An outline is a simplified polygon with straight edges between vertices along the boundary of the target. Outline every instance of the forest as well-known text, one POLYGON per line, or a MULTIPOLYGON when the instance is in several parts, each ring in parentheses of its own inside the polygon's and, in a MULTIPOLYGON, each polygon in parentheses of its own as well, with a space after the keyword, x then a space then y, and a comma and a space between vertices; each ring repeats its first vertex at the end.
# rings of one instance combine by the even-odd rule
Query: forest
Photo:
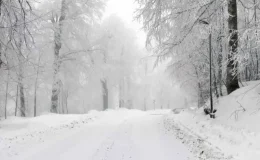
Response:
POLYGON ((259 1, 255 0, 189 0, 175 1, 167 0, 163 1, 159 0, 137 0, 140 6, 137 13, 137 18, 141 20, 147 33, 147 46, 152 48, 157 58, 157 63, 170 59, 167 71, 172 75, 173 79, 178 79, 182 84, 186 90, 193 90, 197 97, 197 103, 198 107, 203 106, 208 100, 210 96, 210 89, 212 89, 215 99, 231 93, 239 88, 239 84, 243 87, 243 82, 250 81, 259 80, 259 8, 259 1), (212 81, 210 84, 210 77, 212 81))
POLYGON ((259 80, 258 32, 259 12, 259 2, 255 0, 246 1, 240 0, 186 0, 182 1, 160 0, 136 0, 137 8, 133 16, 136 21, 140 22, 147 36, 145 48, 138 44, 137 33, 126 25, 120 17, 113 15, 104 18, 104 12, 107 1, 99 0, 53 0, 38 2, 27 0, 1 0, 1 7, 1 80, 1 116, 15 115, 26 116, 35 116, 44 112, 63 113, 85 113, 91 109, 106 110, 110 107, 147 109, 160 108, 170 108, 174 94, 174 89, 177 83, 186 95, 185 102, 196 102, 198 107, 202 106, 209 100, 211 88, 214 99, 231 93, 246 81, 259 80), (151 73, 161 65, 165 65, 164 69, 160 69, 156 75, 151 73))
POLYGON ((29 117, 40 115, 48 112, 61 114, 78 113, 86 113, 91 110, 103 110, 117 108, 137 108, 143 110, 158 108, 170 108, 170 104, 176 99, 172 90, 175 86, 167 77, 162 69, 157 68, 158 72, 154 74, 153 63, 155 59, 149 50, 148 52, 139 41, 137 31, 126 25, 122 18, 114 14, 104 17, 104 13, 107 1, 99 0, 49 0, 39 2, 31 0, 4 0, 0 2, 1 14, 1 71, 0 113, 0 117, 16 116, 29 117))
POLYGON ((258 122, 260 118, 259 98, 260 92, 260 43, 260 0, 0 0, 0 160, 9 160, 128 160, 260 160, 260 128, 258 122))

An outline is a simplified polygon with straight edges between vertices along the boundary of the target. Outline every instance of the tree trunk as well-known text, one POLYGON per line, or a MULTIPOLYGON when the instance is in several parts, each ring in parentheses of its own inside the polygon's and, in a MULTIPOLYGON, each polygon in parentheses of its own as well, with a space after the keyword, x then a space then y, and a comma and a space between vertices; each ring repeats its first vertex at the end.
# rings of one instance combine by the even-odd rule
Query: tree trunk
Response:
POLYGON ((226 81, 227 91, 228 94, 232 93, 234 91, 239 88, 237 72, 238 72, 238 64, 236 60, 235 59, 236 54, 237 56, 238 39, 238 35, 237 28, 238 30, 237 19, 237 1, 235 0, 229 0, 228 3, 228 10, 229 16, 228 21, 229 35, 230 33, 229 44, 229 50, 227 68, 227 77, 226 81))
POLYGON ((222 56, 222 51, 219 55, 218 53, 218 68, 219 66, 218 71, 218 84, 219 92, 220 96, 223 96, 222 87, 222 61, 223 57, 222 56))
POLYGON ((220 23, 222 27, 221 27, 220 31, 219 42, 220 52, 218 54, 218 59, 217 57, 218 61, 217 59, 218 63, 218 84, 219 92, 220 96, 223 96, 222 87, 222 83, 223 85, 222 81, 223 79, 222 74, 222 70, 223 54, 223 39, 222 37, 225 29, 224 18, 224 10, 222 6, 221 8, 221 15, 219 16, 223 17, 219 20, 221 21, 220 23))
POLYGON ((258 51, 257 46, 258 48, 257 42, 258 44, 258 33, 257 29, 258 27, 257 22, 258 24, 257 19, 257 5, 256 0, 254 0, 254 10, 255 18, 254 16, 255 20, 255 34, 256 38, 255 42, 256 44, 255 48, 256 46, 255 50, 256 62, 256 76, 255 74, 256 80, 259 80, 259 74, 258 76, 259 72, 259 64, 258 51))
POLYGON ((2 55, 1 48, 0 46, 0 69, 2 67, 2 63, 3 63, 2 59, 2 55))
POLYGON ((54 113, 58 113, 58 99, 60 91, 59 84, 60 81, 59 76, 59 72, 61 64, 61 62, 59 54, 62 44, 61 42, 61 38, 63 27, 63 21, 65 20, 66 16, 66 0, 62 0, 61 9, 61 13, 60 17, 55 19, 53 16, 52 23, 53 23, 55 27, 54 28, 54 62, 53 66, 54 70, 53 81, 52 89, 51 106, 51 112, 54 113))
POLYGON ((36 108, 37 104, 37 88, 35 88, 34 97, 34 117, 38 116, 37 115, 37 106, 36 108))
POLYGON ((245 79, 247 82, 249 78, 248 77, 248 65, 246 65, 245 72, 245 79))
POLYGON ((64 106, 64 89, 62 84, 61 88, 61 92, 59 100, 60 104, 59 102, 60 106, 59 105, 60 108, 60 113, 63 114, 65 113, 64 106))
POLYGON ((219 98, 219 94, 218 90, 217 81, 215 70, 214 68, 214 74, 213 72, 214 80, 213 85, 214 85, 216 97, 219 98))
POLYGON ((22 54, 22 40, 20 36, 19 40, 18 45, 19 54, 18 52, 19 69, 18 78, 18 82, 20 94, 19 93, 20 97, 20 107, 21 117, 25 117, 26 116, 25 111, 26 110, 25 105, 25 97, 24 92, 23 77, 24 79, 23 70, 23 65, 24 61, 23 60, 24 58, 22 54))
POLYGON ((69 113, 68 106, 68 90, 67 88, 64 92, 64 99, 63 99, 65 110, 66 108, 66 113, 68 114, 69 113))
POLYGON ((202 87, 200 82, 198 82, 198 108, 202 107, 204 103, 203 94, 203 92, 202 87))
POLYGON ((15 112, 15 116, 17 116, 18 104, 19 90, 19 85, 17 83, 17 87, 16 98, 16 103, 15 112))
MULTIPOLYGON (((245 81, 250 81, 250 75, 249 77, 250 73, 249 69, 250 63, 250 59, 249 61, 250 57, 250 49, 249 51, 249 59, 246 59, 245 73, 244 71, 245 75, 245 81)), ((248 14, 244 14, 244 19, 245 25, 244 23, 246 29, 248 26, 248 14)), ((246 41, 246 46, 248 46, 249 40, 249 38, 247 34, 246 41)), ((248 13, 248 12, 246 8, 244 8, 244 13, 248 13)))
POLYGON ((58 99, 60 90, 59 85, 59 80, 58 76, 59 68, 60 68, 58 62, 59 64, 58 59, 54 58, 56 59, 54 63, 54 72, 53 81, 52 90, 51 105, 51 112, 54 113, 58 113, 58 99))
POLYGON ((108 92, 107 83, 106 79, 102 79, 101 82, 102 88, 103 102, 103 110, 107 110, 108 108, 108 92))
POLYGON ((147 109, 146 104, 146 98, 144 98, 144 111, 148 110, 147 109))
POLYGON ((124 100, 124 79, 122 79, 120 80, 119 89, 119 108, 124 108, 125 103, 124 100))
POLYGON ((10 72, 8 67, 8 72, 6 84, 6 89, 5 102, 5 119, 7 119, 7 109, 8 95, 9 84, 9 80, 10 72))
POLYGON ((198 108, 200 108, 204 103, 203 95, 203 91, 200 80, 198 71, 196 66, 194 65, 193 64, 195 71, 195 72, 198 82, 197 81, 198 93, 198 108))
POLYGON ((39 55, 38 61, 37 72, 35 82, 34 98, 34 117, 38 116, 37 115, 37 91, 38 83, 39 71, 40 59, 41 59, 39 55))
POLYGON ((22 83, 19 83, 20 98, 20 105, 21 117, 25 117, 26 116, 25 111, 25 104, 24 91, 24 87, 22 83))
POLYGON ((127 102, 127 108, 129 109, 133 109, 133 101, 130 99, 128 99, 127 102))
POLYGON ((259 74, 258 76, 259 70, 258 71, 259 66, 258 55, 257 48, 255 49, 256 63, 255 76, 255 80, 259 80, 259 74))
POLYGON ((255 70, 254 72, 255 66, 254 60, 252 52, 251 47, 250 48, 251 61, 250 70, 250 80, 254 80, 255 76, 255 72, 254 74, 255 70))

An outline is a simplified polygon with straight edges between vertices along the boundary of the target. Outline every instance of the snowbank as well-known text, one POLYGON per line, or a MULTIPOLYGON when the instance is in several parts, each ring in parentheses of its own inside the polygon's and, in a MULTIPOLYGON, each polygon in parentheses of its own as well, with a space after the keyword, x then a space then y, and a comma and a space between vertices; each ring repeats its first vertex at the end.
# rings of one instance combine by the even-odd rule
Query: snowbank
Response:
POLYGON ((232 94, 219 99, 217 103, 215 103, 215 108, 217 108, 216 119, 212 120, 207 116, 204 115, 203 108, 196 111, 186 110, 178 114, 173 114, 173 113, 168 116, 168 120, 169 120, 176 124, 181 128, 185 130, 191 131, 200 137, 206 142, 213 145, 218 148, 227 155, 231 155, 233 159, 242 160, 259 160, 260 156, 260 149, 259 145, 260 141, 260 108, 259 104, 260 100, 260 81, 253 81, 255 82, 244 83, 245 87, 243 87, 233 93, 232 94))
POLYGON ((32 150, 36 145, 44 143, 49 136, 49 141, 56 139, 61 139, 65 138, 64 133, 72 129, 80 129, 81 125, 89 122, 96 118, 94 115, 65 115, 47 114, 49 115, 44 115, 34 118, 9 117, 5 120, 0 120, 0 155, 1 159, 8 159, 13 157, 28 150, 32 150))
MULTIPOLYGON (((103 134, 101 130, 110 129, 106 127, 112 125, 116 126, 126 119, 136 116, 144 115, 146 113, 136 110, 131 110, 131 111, 124 109, 120 109, 116 110, 108 110, 104 112, 95 111, 91 111, 87 114, 81 115, 66 115, 48 114, 40 116, 33 118, 9 117, 5 120, 0 120, 0 159, 12 159, 25 152, 30 152, 35 153, 34 149, 38 147, 35 146, 41 146, 48 147, 50 144, 54 146, 57 142, 61 142, 69 138, 75 134, 81 132, 87 126, 100 126, 101 128, 99 134, 103 134), (121 121, 117 120, 120 119, 121 121)), ((89 134, 93 134, 91 130, 88 130, 89 134)))
POLYGON ((8 117, 8 119, 0 121, 0 136, 1 138, 5 137, 5 138, 17 136, 25 134, 29 132, 40 131, 42 131, 52 127, 55 128, 55 127, 59 127, 74 123, 80 121, 82 122, 87 119, 90 120, 96 116, 91 115, 85 116, 87 115, 63 115, 53 114, 49 114, 47 115, 43 115, 38 117, 32 118, 11 117, 8 117))
MULTIPOLYGON (((108 110, 104 112, 97 111, 93 110, 88 112, 88 114, 77 115, 75 114, 64 115, 56 114, 47 114, 36 117, 28 117, 24 118, 20 117, 8 117, 8 119, 4 120, 0 120, 0 138, 7 138, 22 135, 28 133, 43 131, 50 128, 64 128, 69 126, 67 125, 74 125, 78 123, 86 123, 94 120, 97 121, 100 117, 104 117, 113 115, 119 117, 123 117, 127 119, 130 116, 141 114, 145 114, 144 113, 138 110, 131 110, 131 112, 130 112, 126 109, 118 109, 116 110, 108 110)), ((113 123, 111 118, 111 122, 107 121, 106 123, 113 123)))

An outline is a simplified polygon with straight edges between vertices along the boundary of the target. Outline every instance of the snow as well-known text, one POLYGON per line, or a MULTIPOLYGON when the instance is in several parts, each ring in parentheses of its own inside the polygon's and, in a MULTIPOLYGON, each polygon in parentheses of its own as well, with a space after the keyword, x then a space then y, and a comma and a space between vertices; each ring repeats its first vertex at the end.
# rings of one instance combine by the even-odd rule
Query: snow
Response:
POLYGON ((227 96, 220 98, 215 104, 215 108, 217 108, 216 119, 211 119, 207 116, 204 115, 203 108, 195 111, 190 110, 186 109, 181 112, 177 114, 172 113, 168 115, 167 119, 169 126, 173 125, 183 131, 197 136, 212 147, 218 148, 224 155, 227 159, 231 158, 237 160, 259 160, 260 154, 260 149, 259 145, 260 139, 260 127, 258 123, 260 121, 259 102, 260 85, 260 81, 250 82, 244 83, 244 87, 242 87, 238 90, 227 96))
POLYGON ((120 160, 124 159, 141 160, 157 160, 161 159, 168 160, 176 159, 181 160, 191 160, 193 156, 190 152, 188 147, 182 144, 180 140, 176 139, 174 135, 165 133, 164 122, 164 118, 170 111, 158 111, 145 112, 134 110, 118 109, 120 110, 110 110, 103 112, 91 111, 87 114, 83 115, 60 115, 50 114, 41 116, 34 118, 17 118, 13 117, 9 119, 0 122, 1 129, 0 132, 0 157, 6 160, 38 160, 55 159, 69 160, 73 159, 104 160, 120 160))
POLYGON ((208 116, 204 115, 203 108, 195 110, 190 108, 173 110, 157 110, 145 112, 137 110, 129 110, 125 109, 109 110, 103 112, 91 111, 87 114, 81 115, 60 115, 50 114, 44 115, 34 118, 21 118, 13 117, 0 121, 0 158, 6 160, 16 160, 51 159, 58 159, 67 160, 71 159, 106 160, 160 160, 158 159, 169 160, 175 159, 182 160, 259 160, 260 154, 260 127, 258 123, 260 120, 259 102, 260 86, 260 81, 246 82, 243 87, 231 94, 223 97, 214 103, 214 107, 217 108, 216 119, 210 119, 208 116))

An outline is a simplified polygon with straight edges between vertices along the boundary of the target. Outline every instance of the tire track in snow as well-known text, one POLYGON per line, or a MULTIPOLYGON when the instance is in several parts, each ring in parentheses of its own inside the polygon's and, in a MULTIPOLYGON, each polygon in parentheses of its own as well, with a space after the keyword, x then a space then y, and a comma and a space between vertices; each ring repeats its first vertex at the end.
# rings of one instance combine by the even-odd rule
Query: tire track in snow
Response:
POLYGON ((234 158, 231 156, 225 155, 225 154, 221 152, 221 150, 217 147, 208 142, 207 140, 202 137, 201 137, 191 130, 185 126, 180 123, 175 122, 172 118, 166 115, 164 118, 165 133, 175 135, 177 139, 181 140, 183 144, 184 144, 190 148, 192 153, 195 155, 198 160, 231 160, 234 158))
POLYGON ((104 142, 103 140, 103 142, 98 149, 93 155, 91 160, 108 160, 112 159, 117 160, 121 160, 132 159, 132 156, 131 151, 133 147, 132 146, 131 136, 132 132, 133 124, 128 123, 128 120, 124 120, 111 135, 108 136, 104 142))

